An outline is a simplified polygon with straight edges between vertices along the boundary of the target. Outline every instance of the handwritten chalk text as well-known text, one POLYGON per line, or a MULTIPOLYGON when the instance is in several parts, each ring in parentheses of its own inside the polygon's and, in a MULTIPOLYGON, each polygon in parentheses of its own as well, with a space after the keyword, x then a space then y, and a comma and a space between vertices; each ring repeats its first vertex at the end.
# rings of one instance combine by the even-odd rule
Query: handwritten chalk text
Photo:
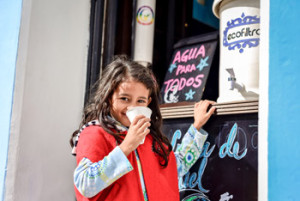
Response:
POLYGON ((193 48, 185 50, 181 55, 181 51, 177 51, 173 61, 172 64, 176 63, 175 62, 179 63, 183 62, 184 63, 190 60, 195 59, 200 55, 203 57, 205 57, 205 49, 204 45, 200 45, 202 46, 198 49, 199 48, 193 48))
POLYGON ((164 90, 165 94, 170 88, 172 92, 174 90, 176 89, 173 89, 173 86, 177 85, 179 87, 175 90, 179 91, 185 88, 185 87, 189 87, 191 86, 195 88, 199 88, 200 87, 202 83, 202 79, 204 78, 204 74, 200 74, 195 77, 190 77, 187 79, 183 77, 179 79, 180 78, 172 79, 168 80, 164 82, 164 85, 166 85, 165 92, 164 90))
POLYGON ((220 148, 219 152, 219 156, 220 158, 224 158, 227 154, 229 157, 233 157, 238 160, 243 159, 241 158, 245 157, 245 156, 247 152, 247 147, 241 155, 238 155, 239 151, 239 142, 236 142, 234 143, 237 133, 238 127, 236 123, 235 123, 232 128, 230 132, 228 137, 227 142, 224 143, 220 148))
POLYGON ((186 65, 178 65, 176 72, 176 75, 180 74, 184 74, 195 71, 196 69, 195 64, 190 65, 189 63, 188 65, 184 66, 186 65))

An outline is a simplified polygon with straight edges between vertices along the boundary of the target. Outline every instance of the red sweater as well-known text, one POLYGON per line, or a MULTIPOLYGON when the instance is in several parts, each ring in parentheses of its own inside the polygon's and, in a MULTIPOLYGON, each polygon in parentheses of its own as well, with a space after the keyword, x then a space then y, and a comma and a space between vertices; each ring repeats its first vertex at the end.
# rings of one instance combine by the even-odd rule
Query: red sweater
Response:
MULTIPOLYGON (((137 148, 142 168, 146 188, 149 201, 178 201, 179 199, 178 181, 177 174, 176 160, 173 152, 170 153, 168 166, 164 168, 159 164, 159 160, 156 154, 152 150, 152 141, 153 139, 151 135, 147 135, 145 142, 137 148)), ((120 201, 140 201, 144 200, 139 174, 136 157, 133 151, 128 157, 127 157, 133 167, 132 171, 123 176, 105 189, 92 198, 85 198, 80 193, 75 186, 75 190, 77 201, 111 201, 115 200, 120 201)), ((91 126, 84 129, 80 135, 77 147, 77 165, 84 156, 93 162, 97 162, 109 154, 116 146, 116 140, 102 128, 98 126, 91 126)))

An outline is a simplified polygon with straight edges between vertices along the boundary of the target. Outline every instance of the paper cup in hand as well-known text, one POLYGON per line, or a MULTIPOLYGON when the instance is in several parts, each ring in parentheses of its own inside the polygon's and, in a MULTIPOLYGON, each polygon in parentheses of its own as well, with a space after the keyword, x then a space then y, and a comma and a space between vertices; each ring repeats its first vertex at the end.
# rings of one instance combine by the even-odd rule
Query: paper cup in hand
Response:
MULTIPOLYGON (((136 106, 138 107, 134 107, 128 110, 127 110, 126 114, 128 118, 130 121, 131 123, 137 115, 143 115, 148 118, 151 118, 152 110, 150 108, 142 106, 136 106)), ((142 144, 143 144, 145 139, 143 139, 141 143, 142 144)))

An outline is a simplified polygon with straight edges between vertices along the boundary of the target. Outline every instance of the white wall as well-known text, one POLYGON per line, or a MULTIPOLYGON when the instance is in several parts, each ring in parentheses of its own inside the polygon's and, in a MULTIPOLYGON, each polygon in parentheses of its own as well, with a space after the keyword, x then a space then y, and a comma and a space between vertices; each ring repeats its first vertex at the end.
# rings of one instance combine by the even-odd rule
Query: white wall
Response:
POLYGON ((75 159, 71 155, 68 141, 71 134, 77 127, 80 120, 84 97, 86 73, 89 33, 90 0, 23 0, 22 14, 16 72, 14 98, 11 125, 6 184, 5 201, 54 201, 62 201, 75 200, 72 178, 73 171, 75 167, 75 159))
POLYGON ((268 201, 268 127, 269 109, 268 111, 269 103, 269 13, 269 0, 260 0, 260 14, 261 18, 260 25, 261 34, 260 35, 259 68, 259 114, 258 120, 259 125, 258 132, 259 133, 258 138, 258 151, 259 149, 258 156, 258 201, 268 201))
POLYGON ((20 25, 21 17, 21 10, 22 0, 2 0, 0 4, 0 60, 0 84, 1 88, 0 93, 0 156, 0 200, 2 201, 4 196, 4 184, 6 173, 7 158, 8 152, 8 147, 10 127, 11 114, 13 95, 15 72, 16 61, 18 45, 18 41, 20 25))

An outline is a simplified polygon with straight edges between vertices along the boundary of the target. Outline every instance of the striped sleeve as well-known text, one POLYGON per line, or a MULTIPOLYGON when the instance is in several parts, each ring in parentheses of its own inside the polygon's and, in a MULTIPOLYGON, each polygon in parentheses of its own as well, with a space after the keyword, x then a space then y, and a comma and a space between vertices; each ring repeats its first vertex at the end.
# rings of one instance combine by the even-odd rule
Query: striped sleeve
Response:
POLYGON ((208 135, 208 133, 202 129, 201 128, 199 132, 192 124, 184 136, 180 145, 179 145, 174 153, 176 158, 178 174, 179 177, 184 176, 194 164, 197 161, 201 154, 203 147, 208 135))
POLYGON ((133 168, 129 161, 121 149, 117 145, 117 147, 113 149, 110 153, 101 160, 97 162, 93 163, 87 158, 83 158, 79 163, 74 172, 74 183, 79 192, 84 196, 89 198, 94 196, 118 179, 132 170, 133 168))

